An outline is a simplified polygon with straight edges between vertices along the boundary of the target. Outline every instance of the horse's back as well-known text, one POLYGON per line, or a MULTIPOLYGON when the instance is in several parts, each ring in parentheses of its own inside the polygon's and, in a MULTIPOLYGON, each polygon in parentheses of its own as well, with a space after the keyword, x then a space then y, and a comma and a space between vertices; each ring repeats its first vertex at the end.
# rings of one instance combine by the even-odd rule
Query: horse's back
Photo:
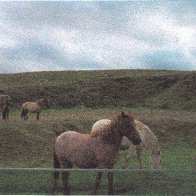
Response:
POLYGON ((27 111, 34 113, 32 112, 36 112, 40 111, 40 108, 38 104, 34 102, 26 102, 22 104, 22 110, 29 110, 27 111))
POLYGON ((146 135, 148 130, 149 130, 148 126, 145 125, 139 121, 135 120, 136 126, 136 128, 140 135, 142 142, 144 142, 145 141, 147 136, 146 135))
POLYGON ((140 122, 135 123, 138 125, 138 130, 141 136, 143 146, 149 151, 150 155, 151 163, 153 168, 157 169, 160 168, 161 161, 162 157, 161 159, 160 147, 159 145, 158 138, 156 136, 149 127, 145 125, 140 122), (143 134, 143 139, 142 137, 143 134))
POLYGON ((138 121, 136 121, 136 128, 137 128, 143 142, 146 147, 150 145, 154 145, 156 142, 156 146, 157 146, 158 140, 157 138, 151 129, 146 125, 145 125, 142 123, 138 121))
POLYGON ((96 167, 96 161, 93 149, 91 147, 92 139, 89 134, 83 134, 73 131, 67 131, 58 136, 55 142, 55 147, 54 145, 55 152, 59 160, 64 161, 68 161, 75 165, 75 166, 83 168, 89 168, 96 167))

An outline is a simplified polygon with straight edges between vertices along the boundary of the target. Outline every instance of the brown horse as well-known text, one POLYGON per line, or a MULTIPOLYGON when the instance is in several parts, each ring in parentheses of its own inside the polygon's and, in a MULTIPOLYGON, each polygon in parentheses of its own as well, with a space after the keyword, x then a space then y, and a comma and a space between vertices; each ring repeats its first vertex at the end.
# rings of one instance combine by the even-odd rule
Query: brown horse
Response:
POLYGON ((42 109, 47 107, 48 109, 50 105, 50 104, 49 100, 44 98, 44 99, 37 100, 36 102, 26 102, 22 104, 21 111, 21 118, 25 120, 29 119, 28 118, 27 114, 30 112, 31 113, 35 113, 37 114, 36 119, 39 120, 39 116, 42 109))
POLYGON ((4 119, 8 119, 9 117, 10 105, 11 99, 9 95, 3 94, 1 95, 0 96, 0 107, 2 107, 2 118, 4 119))
MULTIPOLYGON (((118 158, 121 141, 123 136, 125 136, 131 140, 135 144, 140 144, 141 140, 139 135, 135 127, 134 118, 131 113, 127 115, 123 112, 112 120, 111 124, 102 131, 94 133, 88 134, 84 134, 73 131, 68 131, 63 133, 55 139, 54 150, 54 168, 71 168, 74 166, 81 168, 96 168, 101 169, 105 168, 112 169, 118 158)), ((62 172, 62 177, 64 188, 64 195, 69 194, 68 181, 69 172, 67 171, 62 172)), ((109 194, 113 194, 113 173, 108 171, 109 194)), ((102 173, 98 171, 94 189, 94 194, 96 194, 101 179, 102 173)), ((59 172, 54 172, 54 193, 57 187, 57 180, 59 176, 59 172)))

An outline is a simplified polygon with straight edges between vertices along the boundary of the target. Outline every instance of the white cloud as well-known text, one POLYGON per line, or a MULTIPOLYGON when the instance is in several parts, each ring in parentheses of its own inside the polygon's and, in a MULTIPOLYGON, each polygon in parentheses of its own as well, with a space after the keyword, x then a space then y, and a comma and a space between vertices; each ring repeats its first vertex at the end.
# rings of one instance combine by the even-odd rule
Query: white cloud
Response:
MULTIPOLYGON (((9 30, 10 26, 5 23, 6 22, 0 19, 0 49, 7 48, 12 48, 16 46, 17 42, 17 41, 11 34, 10 36, 9 30)), ((2 18, 2 15, 0 15, 0 18, 2 18)))
POLYGON ((182 69, 183 64, 180 62, 180 58, 183 58, 183 62, 189 64, 189 69, 195 69, 196 24, 189 21, 194 19, 191 14, 187 11, 187 18, 183 17, 170 8, 174 5, 168 2, 158 4, 145 2, 141 3, 125 2, 121 2, 115 3, 111 2, 67 2, 22 2, 18 4, 6 2, 2 7, 1 11, 0 24, 1 29, 0 34, 0 50, 1 56, 0 69, 0 73, 3 65, 7 65, 11 71, 19 71, 23 70, 28 71, 42 70, 77 69, 93 69, 144 68, 151 68, 151 66, 143 57, 163 52, 163 54, 174 53, 182 56, 176 57, 174 64, 176 69, 182 69), (17 58, 8 58, 12 52, 17 58), (179 65, 175 62, 179 57, 179 65))
POLYGON ((122 65, 126 66, 134 61, 136 61, 141 54, 146 52, 150 50, 151 48, 149 45, 141 41, 139 41, 129 36, 118 34, 106 34, 83 31, 80 30, 68 31, 62 28, 56 29, 51 34, 52 39, 50 39, 50 43, 57 49, 63 54, 63 53, 71 59, 75 60, 85 58, 86 60, 101 64, 103 64, 108 67, 112 67, 116 68, 120 66, 125 69, 122 65))

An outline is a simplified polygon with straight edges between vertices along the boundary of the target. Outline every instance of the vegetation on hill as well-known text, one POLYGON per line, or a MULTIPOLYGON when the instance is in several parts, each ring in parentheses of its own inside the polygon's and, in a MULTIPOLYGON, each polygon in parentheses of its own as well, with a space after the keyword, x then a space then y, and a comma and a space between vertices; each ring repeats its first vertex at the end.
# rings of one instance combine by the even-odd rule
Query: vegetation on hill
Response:
POLYGON ((0 82, 1 84, 0 91, 11 95, 12 99, 12 103, 15 107, 26 101, 33 101, 42 97, 49 97, 52 102, 52 107, 61 107, 72 108, 76 106, 83 106, 95 108, 114 106, 126 106, 158 108, 169 109, 173 109, 196 110, 196 72, 168 71, 146 70, 107 70, 103 71, 70 71, 48 72, 21 73, 17 74, 0 74, 0 82))

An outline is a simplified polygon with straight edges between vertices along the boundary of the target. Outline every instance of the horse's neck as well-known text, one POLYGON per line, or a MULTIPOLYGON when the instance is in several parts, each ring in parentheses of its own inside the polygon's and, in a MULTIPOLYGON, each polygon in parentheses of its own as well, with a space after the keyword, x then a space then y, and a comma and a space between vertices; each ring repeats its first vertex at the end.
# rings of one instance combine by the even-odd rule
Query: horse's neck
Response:
POLYGON ((120 145, 122 141, 123 136, 119 130, 120 129, 118 125, 114 123, 115 124, 111 124, 111 126, 112 132, 110 137, 113 142, 114 144, 115 142, 115 144, 120 146, 120 145))

